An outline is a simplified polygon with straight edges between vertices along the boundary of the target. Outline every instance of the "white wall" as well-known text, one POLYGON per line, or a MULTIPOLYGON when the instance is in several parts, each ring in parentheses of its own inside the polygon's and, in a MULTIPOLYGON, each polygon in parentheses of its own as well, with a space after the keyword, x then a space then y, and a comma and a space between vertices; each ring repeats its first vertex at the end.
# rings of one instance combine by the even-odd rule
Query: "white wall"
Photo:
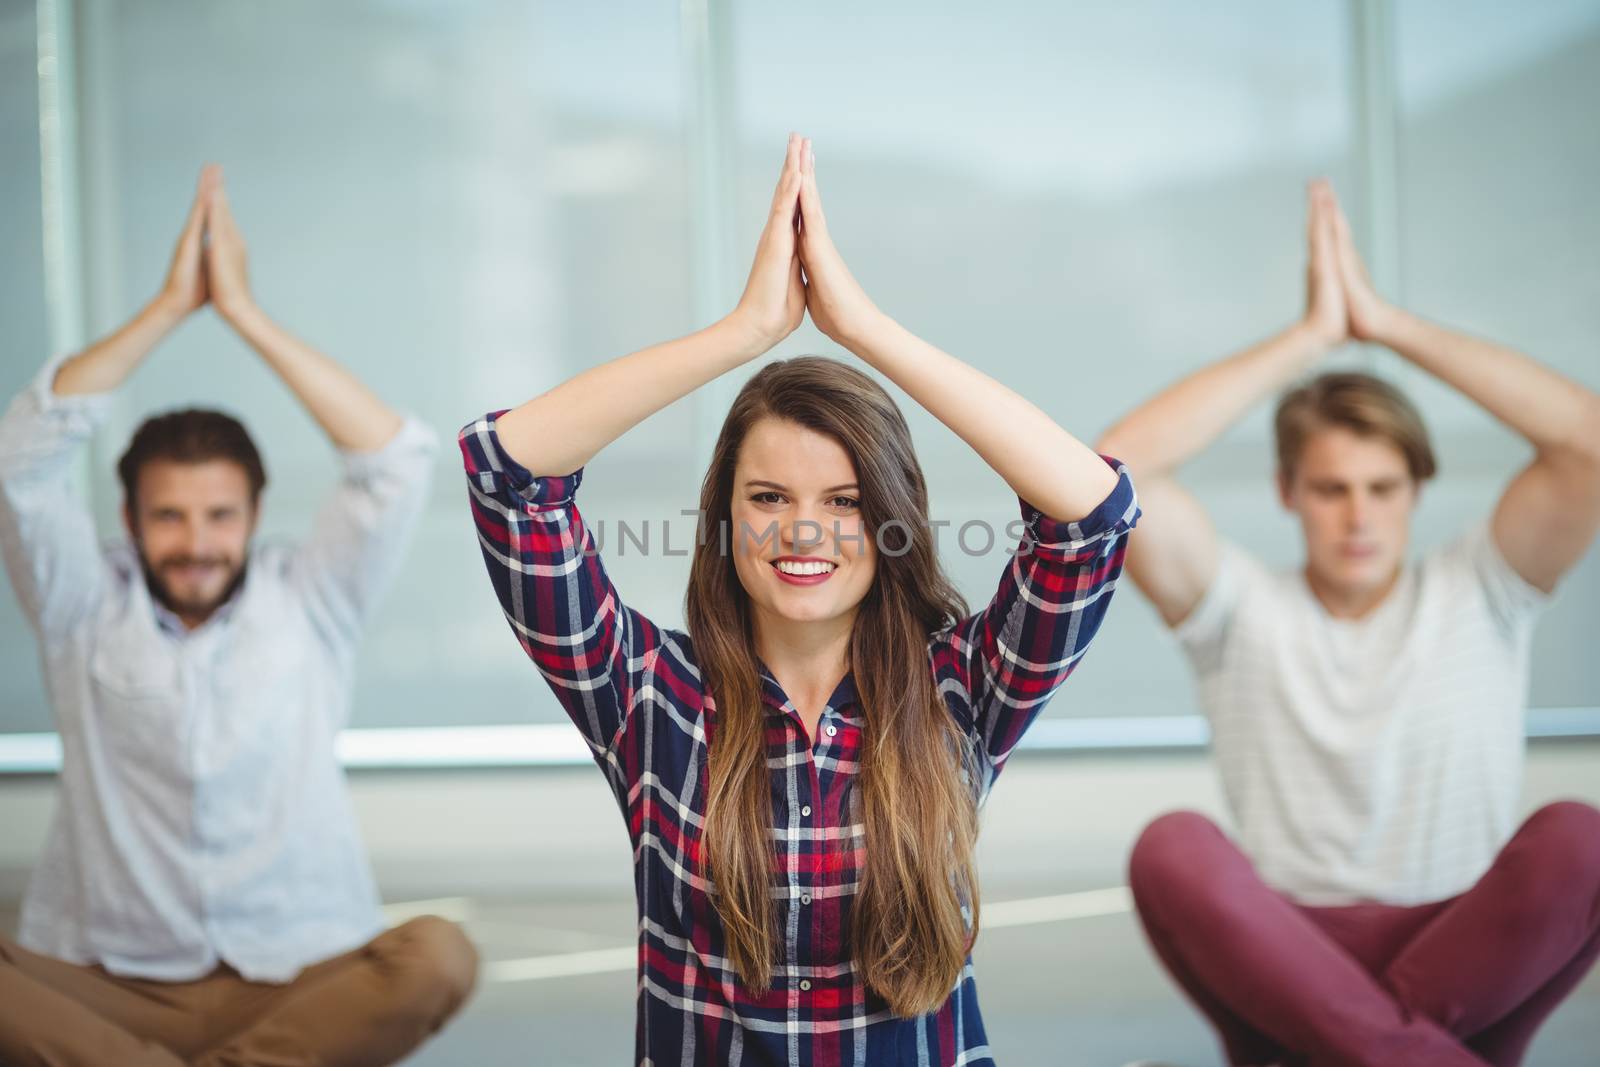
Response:
MULTIPOLYGON (((1600 1, 1520 6, 1404 1, 1358 5, 1394 16, 1378 44, 1356 32, 1355 2, 1060 4, 711 4, 705 32, 676 5, 370 0, 354 4, 77 1, 86 330, 110 330, 156 288, 201 162, 224 163, 263 305, 447 435, 485 409, 513 404, 596 362, 696 327, 735 299, 789 128, 813 133, 833 230, 859 276, 885 309, 1028 395, 1085 438, 1167 380, 1287 324, 1299 311, 1303 181, 1330 174, 1365 233, 1379 204, 1394 201, 1392 288, 1421 312, 1505 339, 1600 388, 1599 210, 1589 190, 1600 163, 1600 128, 1586 102, 1600 98, 1600 1), (1396 73, 1379 95, 1396 119, 1396 167, 1371 174, 1373 130, 1359 118, 1360 71, 1386 41, 1396 73)), ((365 646, 356 720, 361 726, 558 720, 560 712, 507 633, 481 571, 453 449, 445 448, 411 559, 365 646)), ((137 374, 93 457, 89 493, 112 532, 114 459, 136 421, 154 408, 199 401, 239 409, 264 443, 269 465, 268 532, 296 534, 330 480, 329 450, 312 424, 237 340, 203 313, 137 374)), ((29 117, 30 6, 13 3, 1 17, 0 302, 8 345, 0 386, 13 391, 45 354, 37 246, 38 134, 29 117)), ((650 419, 590 464, 583 497, 591 521, 673 520, 676 540, 739 372, 650 419)), ((1170 714, 1194 707, 1175 645, 1130 588, 1052 715, 1170 714)), ((1484 416, 1387 357, 1351 352, 1414 389, 1439 436, 1445 473, 1418 516, 1417 543, 1430 545, 1485 511, 1526 451, 1484 416)), ((1268 491, 1267 419, 1258 411, 1193 468, 1192 481, 1226 533, 1279 563, 1293 563, 1298 542, 1268 491)), ((1600 562, 1590 553, 1537 635, 1533 704, 1600 706, 1600 660, 1584 653, 1600 614, 1600 562)), ((966 447, 904 399, 941 518, 1010 521, 1015 499, 966 447)), ((48 729, 31 642, 8 594, 0 594, 0 731, 48 729)), ((665 624, 680 626, 687 558, 608 558, 622 594, 665 624)), ((1004 558, 964 556, 949 546, 945 561, 975 608, 991 591, 1004 558)), ((807 326, 779 352, 835 351, 807 326)))

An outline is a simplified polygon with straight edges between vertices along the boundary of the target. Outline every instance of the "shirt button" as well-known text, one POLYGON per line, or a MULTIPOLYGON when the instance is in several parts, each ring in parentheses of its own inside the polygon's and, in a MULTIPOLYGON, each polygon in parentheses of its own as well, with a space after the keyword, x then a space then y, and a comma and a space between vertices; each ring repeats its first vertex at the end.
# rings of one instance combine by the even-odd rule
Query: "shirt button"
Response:
POLYGON ((799 984, 800 989, 803 991, 809 991, 811 987, 810 981, 806 979, 802 979, 799 984))
POLYGON ((825 734, 830 737, 836 736, 837 732, 837 727, 831 724, 830 724, 825 727, 825 734))
POLYGON ((800 899, 801 905, 809 905, 812 900, 811 896, 807 894, 803 894, 800 899))
POLYGON ((808 805, 802 807, 801 811, 802 817, 809 817, 811 814, 812 808, 808 805))

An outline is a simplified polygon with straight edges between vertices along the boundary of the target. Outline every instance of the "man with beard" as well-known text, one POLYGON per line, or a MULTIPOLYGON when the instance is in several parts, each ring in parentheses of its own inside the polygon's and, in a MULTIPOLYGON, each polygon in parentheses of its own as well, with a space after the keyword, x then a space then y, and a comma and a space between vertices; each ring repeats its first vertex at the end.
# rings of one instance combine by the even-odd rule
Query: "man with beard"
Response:
POLYGON ((0 419, 0 542, 10 579, 35 630, 63 748, 59 806, 25 901, 17 943, 0 937, 0 1063, 53 1065, 389 1064, 438 1029, 463 1003, 475 983, 477 953, 456 925, 428 915, 386 931, 335 753, 334 738, 348 716, 356 640, 379 592, 395 571, 420 508, 436 445, 432 431, 389 408, 346 370, 281 330, 255 303, 248 287, 245 252, 216 167, 206 168, 161 293, 127 325, 73 357, 52 360, 0 419), (252 546, 266 474, 251 438, 237 421, 219 412, 186 410, 154 417, 139 428, 119 465, 127 541, 99 548, 91 516, 69 486, 76 450, 103 418, 113 391, 171 329, 207 302, 254 348, 325 430, 340 453, 342 476, 303 545, 252 546))

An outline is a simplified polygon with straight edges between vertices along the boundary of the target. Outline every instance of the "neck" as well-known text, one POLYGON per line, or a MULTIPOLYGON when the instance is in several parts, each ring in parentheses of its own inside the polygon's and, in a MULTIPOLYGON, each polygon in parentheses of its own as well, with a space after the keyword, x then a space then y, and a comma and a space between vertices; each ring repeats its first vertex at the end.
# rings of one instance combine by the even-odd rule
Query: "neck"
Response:
POLYGON ((1355 621, 1365 617, 1373 611, 1390 595, 1399 579, 1400 567, 1396 567, 1384 582, 1368 587, 1340 586, 1325 582, 1308 566, 1305 570, 1306 581, 1313 594, 1328 614, 1335 618, 1355 621))
POLYGON ((853 610, 846 616, 830 620, 800 622, 758 614, 754 622, 756 652, 791 696, 817 689, 829 694, 848 670, 849 650, 855 615, 853 610))

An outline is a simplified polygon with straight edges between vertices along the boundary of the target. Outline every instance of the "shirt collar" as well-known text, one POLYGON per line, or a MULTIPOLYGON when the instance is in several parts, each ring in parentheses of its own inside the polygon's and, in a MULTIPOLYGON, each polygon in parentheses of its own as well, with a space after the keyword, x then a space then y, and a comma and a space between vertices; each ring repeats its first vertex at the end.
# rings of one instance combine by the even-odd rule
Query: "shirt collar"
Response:
MULTIPOLYGON (((787 696, 764 660, 758 654, 756 658, 762 686, 762 699, 770 707, 780 712, 786 711, 791 705, 787 696)), ((828 708, 838 711, 849 705, 853 705, 857 700, 857 692, 853 677, 853 671, 847 671, 835 688, 827 702, 828 708)))

